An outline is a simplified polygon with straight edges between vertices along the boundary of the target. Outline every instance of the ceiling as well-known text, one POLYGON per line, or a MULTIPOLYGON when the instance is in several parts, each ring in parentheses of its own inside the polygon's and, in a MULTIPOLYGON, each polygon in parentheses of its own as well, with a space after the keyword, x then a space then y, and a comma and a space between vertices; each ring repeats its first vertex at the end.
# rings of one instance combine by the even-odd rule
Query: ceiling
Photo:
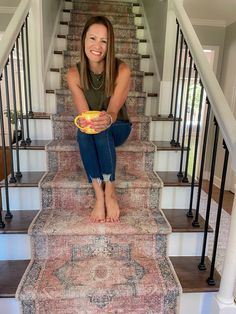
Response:
POLYGON ((211 25, 214 21, 216 25, 217 24, 226 26, 236 21, 236 0, 183 0, 184 6, 191 20, 202 20, 203 23, 211 25))

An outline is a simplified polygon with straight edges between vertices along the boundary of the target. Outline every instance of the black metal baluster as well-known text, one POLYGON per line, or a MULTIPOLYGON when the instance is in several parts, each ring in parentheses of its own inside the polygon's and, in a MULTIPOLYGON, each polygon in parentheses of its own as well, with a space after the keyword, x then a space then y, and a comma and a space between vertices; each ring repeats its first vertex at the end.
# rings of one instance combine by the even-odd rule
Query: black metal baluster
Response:
POLYGON ((192 69, 192 64, 193 60, 190 52, 189 51, 189 56, 190 60, 189 65, 189 71, 188 76, 187 91, 186 95, 185 108, 184 120, 183 129, 182 140, 181 149, 180 166, 179 171, 177 175, 179 177, 183 177, 182 167, 183 167, 184 148, 185 142, 185 138, 186 126, 187 120, 188 102, 189 94, 191 77, 192 69))
POLYGON ((222 173, 221 184, 219 200, 217 215, 215 231, 214 243, 213 248, 212 259, 211 264, 210 275, 207 281, 209 285, 215 285, 214 274, 215 263, 216 257, 217 248, 219 232, 221 217, 223 200, 224 196, 224 190, 226 178, 227 169, 229 153, 226 145, 224 141, 223 142, 223 146, 225 150, 225 154, 223 168, 222 173))
POLYGON ((194 187, 195 179, 196 167, 197 159, 198 147, 200 131, 201 118, 202 108, 203 96, 204 92, 204 88, 202 83, 200 79, 201 90, 200 97, 200 99, 198 115, 197 127, 196 134, 195 146, 194 151, 194 157, 193 164, 192 177, 191 186, 190 201, 189 210, 187 214, 187 217, 193 217, 192 207, 193 203, 194 187))
MULTIPOLYGON (((8 218, 12 218, 13 216, 10 211, 9 198, 8 176, 7 171, 7 159, 6 152, 5 133, 4 126, 3 113, 2 98, 1 89, 1 85, 0 86, 0 118, 1 130, 2 148, 3 153, 2 156, 3 165, 4 173, 5 191, 6 210, 7 211, 6 216, 8 218)), ((5 225, 1 218, 1 227, 4 228, 5 226, 5 225)), ((1 83, 2 77, 2 75, 0 75, 0 83, 1 83)))
POLYGON ((182 180, 182 182, 189 182, 188 177, 188 169, 189 157, 191 141, 192 129, 193 118, 194 110, 196 90, 197 84, 198 74, 195 64, 194 67, 195 73, 194 84, 193 95, 191 107, 190 122, 188 138, 187 153, 186 159, 185 170, 184 176, 182 180))
POLYGON ((173 118, 173 105, 174 99, 175 83, 175 79, 177 64, 178 45, 179 43, 179 24, 177 20, 176 21, 177 25, 176 42, 175 50, 174 65, 173 76, 172 81, 172 85, 171 100, 171 104, 169 118, 173 118))
POLYGON ((177 115, 178 102, 180 78, 181 69, 182 61, 183 43, 184 41, 182 31, 180 31, 181 37, 180 50, 179 54, 178 71, 177 81, 176 88, 175 100, 174 117, 174 121, 173 125, 172 138, 170 142, 171 145, 175 145, 176 144, 175 137, 175 131, 176 127, 177 115))
POLYGON ((29 123, 28 106, 28 96, 26 72, 25 52, 24 35, 24 26, 22 26, 21 33, 21 37, 22 55, 23 64, 24 82, 24 88, 25 98, 26 122, 26 129, 27 135, 26 142, 28 145, 32 142, 31 141, 29 134, 29 123))
POLYGON ((30 71, 29 54, 29 50, 28 33, 28 15, 26 18, 25 24, 26 40, 26 49, 27 61, 27 65, 28 81, 28 85, 29 101, 29 116, 31 119, 34 115, 33 111, 32 110, 32 105, 31 88, 30 71))
POLYGON ((180 135, 181 119, 182 115, 183 99, 184 93, 185 81, 185 77, 186 69, 187 59, 188 49, 186 41, 184 40, 185 47, 184 64, 182 78, 182 84, 180 100, 179 114, 179 118, 177 132, 177 139, 175 145, 176 147, 180 147, 180 141, 179 143, 180 135))
POLYGON ((13 153, 12 136, 11 117, 10 103, 9 90, 9 85, 8 72, 7 65, 9 61, 8 59, 7 63, 4 68, 5 85, 6 101, 7 110, 7 114, 8 120, 7 118, 8 124, 9 141, 10 159, 10 174, 9 183, 14 183, 17 181, 15 176, 14 173, 13 153))
POLYGON ((210 112, 210 105, 208 97, 206 100, 207 110, 205 122, 205 127, 203 143, 202 149, 201 160, 200 170, 199 179, 198 193, 197 200, 195 216, 193 221, 192 224, 193 227, 200 227, 199 221, 198 220, 199 216, 200 204, 201 193, 203 177, 204 168, 206 151, 206 147, 208 135, 209 126, 210 112))
POLYGON ((15 76, 14 65, 13 50, 12 50, 10 55, 11 57, 11 68, 12 86, 13 103, 14 111, 15 128, 16 136, 16 164, 17 166, 16 177, 22 177, 22 174, 20 170, 19 154, 19 150, 18 133, 18 114, 16 104, 16 100, 15 81, 15 76))
POLYGON ((214 174, 215 170, 215 166, 217 151, 218 138, 219 134, 219 129, 218 124, 215 118, 214 117, 215 129, 215 133, 213 149, 212 158, 211 169, 209 186, 208 195, 207 207, 206 212, 205 222, 204 231, 204 235, 202 251, 201 260, 198 266, 199 270, 205 270, 206 268, 204 261, 205 261, 206 244, 207 242, 208 230, 210 211, 211 201, 213 186, 214 174))
POLYGON ((16 46, 17 62, 18 80, 18 88, 19 96, 20 110, 20 114, 21 132, 22 137, 21 142, 21 146, 26 146, 27 144, 25 140, 24 122, 23 121, 23 108, 22 95, 21 78, 20 62, 19 49, 19 36, 16 40, 16 46))

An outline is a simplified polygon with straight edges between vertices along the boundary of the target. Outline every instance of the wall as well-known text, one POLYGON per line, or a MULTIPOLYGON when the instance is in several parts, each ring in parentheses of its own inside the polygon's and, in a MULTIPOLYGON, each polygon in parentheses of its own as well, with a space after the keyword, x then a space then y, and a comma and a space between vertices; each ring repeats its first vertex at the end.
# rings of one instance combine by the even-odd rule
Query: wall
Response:
POLYGON ((11 14, 4 13, 0 13, 0 32, 4 32, 6 29, 13 15, 11 14))
POLYGON ((166 24, 167 2, 167 1, 146 0, 142 0, 143 5, 147 19, 147 22, 150 30, 150 34, 153 42, 154 51, 157 62, 158 70, 159 68, 160 77, 162 78, 163 67, 164 53, 165 34, 166 24))
POLYGON ((2 30, 2 32, 6 30, 7 26, 9 23, 13 15, 13 13, 15 9, 20 1, 21 0, 0 0, 0 33, 2 30))

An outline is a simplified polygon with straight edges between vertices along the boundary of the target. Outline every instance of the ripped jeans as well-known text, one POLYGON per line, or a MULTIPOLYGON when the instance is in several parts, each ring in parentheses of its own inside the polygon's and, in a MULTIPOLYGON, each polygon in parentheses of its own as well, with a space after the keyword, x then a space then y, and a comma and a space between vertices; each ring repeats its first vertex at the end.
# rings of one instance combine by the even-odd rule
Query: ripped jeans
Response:
POLYGON ((77 142, 79 143, 80 153, 82 160, 89 182, 91 183, 93 179, 97 179, 106 182, 115 180, 116 158, 116 152, 115 147, 122 145, 126 140, 131 132, 132 124, 128 121, 117 120, 116 122, 111 125, 108 129, 97 134, 88 134, 81 132, 78 128, 77 135, 77 142))

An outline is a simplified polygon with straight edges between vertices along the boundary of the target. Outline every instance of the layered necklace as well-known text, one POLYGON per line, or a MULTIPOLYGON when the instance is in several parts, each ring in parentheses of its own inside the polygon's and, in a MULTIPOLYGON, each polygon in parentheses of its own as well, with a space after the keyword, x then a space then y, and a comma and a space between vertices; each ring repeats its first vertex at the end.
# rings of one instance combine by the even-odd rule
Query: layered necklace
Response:
POLYGON ((91 85, 91 86, 94 90, 98 90, 101 89, 104 83, 104 73, 98 74, 96 74, 91 71, 89 73, 89 81, 91 85))

